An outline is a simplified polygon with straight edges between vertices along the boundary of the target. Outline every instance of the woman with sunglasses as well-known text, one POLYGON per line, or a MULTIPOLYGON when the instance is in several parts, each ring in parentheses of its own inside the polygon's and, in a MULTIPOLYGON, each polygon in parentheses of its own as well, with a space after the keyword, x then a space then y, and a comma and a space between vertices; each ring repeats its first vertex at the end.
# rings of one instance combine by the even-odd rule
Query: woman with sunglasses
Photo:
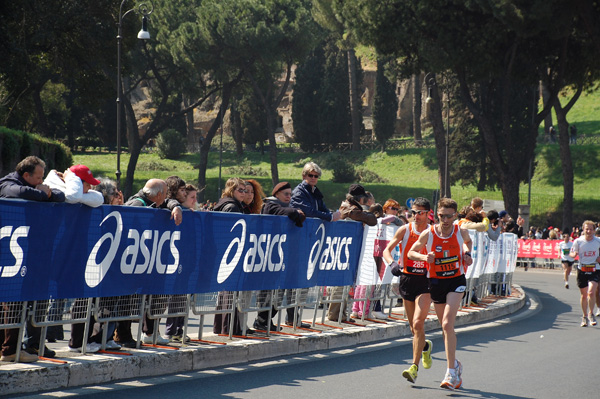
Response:
MULTIPOLYGON (((243 204, 246 194, 246 181, 235 177, 227 180, 220 200, 214 208, 214 211, 223 212, 244 213, 244 208, 243 204)), ((216 334, 229 334, 230 324, 230 313, 225 314, 215 314, 213 326, 213 332, 216 334)), ((233 293, 229 291, 220 291, 218 295, 217 305, 216 309, 231 309, 233 293)), ((242 336, 241 320, 236 306, 234 313, 234 318, 233 335, 242 336)), ((251 335, 254 331, 247 328, 246 333, 251 335)))
POLYGON ((331 212, 326 206, 323 201, 323 195, 316 186, 322 173, 320 168, 315 162, 307 162, 304 166, 302 174, 303 180, 293 191, 290 206, 294 208, 302 210, 307 217, 312 217, 334 222, 340 219, 340 211, 331 212))
POLYGON ((390 198, 384 203, 383 208, 384 216, 381 223, 388 224, 393 224, 399 226, 401 226, 408 222, 399 216, 400 207, 399 203, 395 200, 390 198))

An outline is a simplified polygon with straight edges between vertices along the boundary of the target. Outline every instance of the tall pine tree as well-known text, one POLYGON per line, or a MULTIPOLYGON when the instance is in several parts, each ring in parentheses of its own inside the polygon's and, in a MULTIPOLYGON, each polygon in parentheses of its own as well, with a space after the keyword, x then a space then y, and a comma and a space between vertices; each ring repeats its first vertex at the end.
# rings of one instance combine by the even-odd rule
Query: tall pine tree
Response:
POLYGON ((373 111, 373 127, 376 138, 382 147, 382 151, 385 151, 386 142, 393 136, 395 129, 396 114, 398 106, 398 100, 395 91, 395 85, 385 75, 385 68, 386 62, 381 59, 377 59, 377 65, 373 111))

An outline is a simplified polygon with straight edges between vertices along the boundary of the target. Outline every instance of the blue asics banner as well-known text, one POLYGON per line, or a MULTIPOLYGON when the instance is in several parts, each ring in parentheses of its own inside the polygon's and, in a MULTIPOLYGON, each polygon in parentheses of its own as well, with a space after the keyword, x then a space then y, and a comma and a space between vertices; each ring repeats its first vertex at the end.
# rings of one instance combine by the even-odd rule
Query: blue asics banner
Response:
POLYGON ((308 218, 300 229, 288 217, 267 215, 245 215, 230 213, 184 211, 182 223, 176 227, 167 210, 120 206, 102 206, 98 208, 62 203, 42 203, 0 199, 0 301, 38 300, 52 298, 103 297, 133 294, 176 294, 285 288, 353 285, 362 244, 363 228, 359 222, 345 221, 331 223, 308 218))

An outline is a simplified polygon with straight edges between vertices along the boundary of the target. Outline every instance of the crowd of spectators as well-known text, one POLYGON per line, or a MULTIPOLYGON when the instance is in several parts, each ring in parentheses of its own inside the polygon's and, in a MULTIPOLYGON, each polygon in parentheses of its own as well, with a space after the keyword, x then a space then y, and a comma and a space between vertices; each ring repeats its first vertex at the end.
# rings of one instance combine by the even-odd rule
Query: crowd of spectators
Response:
MULTIPOLYGON (((184 210, 197 211, 230 212, 245 214, 267 214, 287 216, 297 228, 302 228, 307 216, 330 222, 341 220, 354 220, 368 226, 374 226, 378 224, 402 226, 413 220, 415 213, 391 197, 379 203, 361 184, 350 184, 346 196, 336 208, 331 209, 325 204, 323 195, 317 185, 322 174, 321 168, 314 162, 307 162, 302 169, 302 181, 294 187, 288 182, 280 182, 270 190, 265 190, 257 180, 234 177, 227 180, 221 198, 216 203, 209 200, 201 204, 197 202, 198 188, 177 176, 171 176, 166 179, 149 179, 138 193, 126 199, 113 180, 106 178, 96 179, 85 165, 74 165, 63 172, 51 170, 44 180, 45 164, 39 157, 29 156, 19 163, 14 172, 0 179, 0 198, 19 198, 27 200, 79 203, 92 207, 112 205, 167 209, 171 214, 172 223, 179 226, 185 216, 184 210), (272 193, 268 198, 264 191, 272 193)), ((72 324, 69 346, 70 350, 91 353, 99 350, 104 327, 109 331, 105 348, 118 350, 122 347, 134 347, 138 344, 131 332, 131 321, 121 321, 103 326, 91 317, 89 321, 91 328, 84 329, 85 323, 72 324)), ((486 232, 493 239, 497 239, 501 232, 512 232, 522 235, 524 222, 520 217, 514 220, 504 211, 483 211, 483 200, 476 198, 459 213, 459 223, 463 228, 486 232)), ((326 313, 330 321, 352 321, 352 317, 386 318, 377 300, 374 304, 354 301, 351 315, 347 303, 349 298, 343 287, 327 287, 331 302, 326 313)), ((279 330, 269 318, 276 315, 277 309, 259 312, 252 328, 242 325, 242 319, 237 308, 232 313, 215 314, 213 329, 214 334, 230 334, 230 328, 233 335, 253 334, 255 330, 279 330)), ((148 344, 164 344, 188 341, 189 337, 183 337, 183 317, 167 318, 165 336, 160 335, 158 319, 144 316, 142 327, 142 342, 148 344)), ((20 362, 32 362, 38 359, 41 329, 28 323, 24 350, 20 356, 20 362)), ((18 329, 0 330, 3 361, 15 361, 18 329)), ((217 310, 232 309, 232 292, 219 292, 217 310)), ((304 327, 295 308, 286 309, 286 325, 304 327)), ((164 311, 177 306, 176 295, 152 304, 164 311)), ((49 339, 53 342, 63 338, 62 328, 49 330, 49 339)), ((85 307, 84 300, 74 304, 72 312, 81 313, 85 307)), ((358 286, 354 294, 357 299, 365 295, 366 286, 358 286)), ((44 347, 44 357, 54 357, 54 351, 44 347)), ((429 210, 427 217, 430 223, 434 223, 434 212, 429 210)), ((384 262, 379 262, 377 268, 385 267, 384 262)), ((3 311, 5 317, 11 316, 8 311, 3 311)), ((291 291, 283 294, 289 296, 291 291)))

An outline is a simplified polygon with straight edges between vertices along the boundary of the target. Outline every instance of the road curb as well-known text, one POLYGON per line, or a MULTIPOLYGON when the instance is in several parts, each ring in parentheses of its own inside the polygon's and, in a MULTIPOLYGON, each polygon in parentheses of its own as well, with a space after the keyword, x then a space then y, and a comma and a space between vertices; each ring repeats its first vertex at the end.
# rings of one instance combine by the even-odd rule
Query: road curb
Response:
MULTIPOLYGON (((209 369, 289 355, 296 355, 394 339, 411 336, 408 322, 400 321, 386 324, 375 323, 364 326, 352 326, 321 333, 310 333, 299 336, 278 336, 268 340, 243 340, 231 342, 227 345, 207 345, 199 347, 185 347, 175 350, 156 348, 145 348, 141 350, 131 350, 132 356, 100 354, 96 354, 66 358, 67 363, 61 364, 45 361, 29 364, 0 363, 0 395, 45 391, 136 378, 164 375, 167 370, 169 374, 209 369)), ((519 285, 513 285, 513 294, 509 297, 499 298, 485 306, 465 309, 459 312, 456 322, 456 327, 487 321, 516 312, 525 305, 526 295, 519 285)), ((440 328, 436 318, 428 318, 424 327, 428 331, 440 328)))

